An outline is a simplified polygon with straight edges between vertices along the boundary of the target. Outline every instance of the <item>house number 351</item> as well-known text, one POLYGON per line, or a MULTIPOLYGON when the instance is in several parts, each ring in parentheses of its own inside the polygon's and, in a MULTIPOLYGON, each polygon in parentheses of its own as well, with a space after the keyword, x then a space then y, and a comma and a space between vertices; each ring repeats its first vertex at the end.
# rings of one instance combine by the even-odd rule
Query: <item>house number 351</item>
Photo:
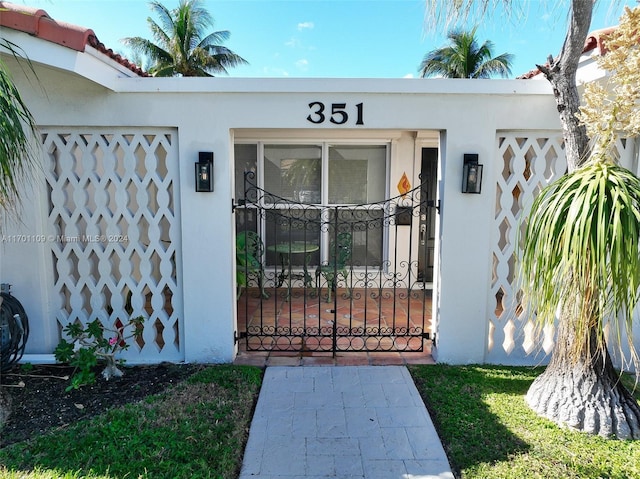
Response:
MULTIPOLYGON (((323 123, 328 119, 329 122, 339 125, 345 124, 349 121, 349 116, 346 103, 331 103, 330 108, 323 103, 316 101, 317 102, 312 102, 308 105, 312 112, 307 116, 307 120, 312 123, 317 124, 323 123)), ((355 125, 363 125, 363 103, 359 103, 355 105, 355 112, 356 116, 355 125)))

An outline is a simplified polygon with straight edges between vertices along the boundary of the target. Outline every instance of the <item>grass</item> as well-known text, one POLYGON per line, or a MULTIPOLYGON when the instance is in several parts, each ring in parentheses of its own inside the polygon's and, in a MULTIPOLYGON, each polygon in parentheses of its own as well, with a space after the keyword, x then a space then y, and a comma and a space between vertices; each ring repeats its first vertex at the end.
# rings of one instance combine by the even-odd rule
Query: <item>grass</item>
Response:
MULTIPOLYGON (((238 477, 251 416, 261 383, 262 369, 227 365, 206 368, 164 394, 150 397, 146 401, 120 408, 115 408, 100 416, 0 450, 0 479, 25 479, 208 478, 234 479, 238 477)), ((431 365, 410 367, 411 373, 429 409, 456 476, 465 479, 605 478, 614 479, 640 478, 640 441, 615 441, 559 428, 550 422, 536 416, 525 404, 524 396, 530 384, 543 369, 491 366, 463 366, 431 365)))
POLYGON ((0 450, 0 479, 65 479, 88 478, 96 479, 131 478, 213 478, 230 479, 238 477, 252 413, 262 380, 262 369, 251 367, 223 365, 209 367, 193 375, 185 382, 160 395, 150 397, 142 402, 111 410, 100 416, 0 450))
POLYGON ((489 366, 458 366, 436 365, 432 366, 411 366, 410 371, 431 414, 456 476, 465 479, 579 478, 592 479, 596 478, 625 479, 640 478, 640 441, 620 441, 591 436, 559 427, 547 420, 540 418, 525 405, 524 396, 529 386, 542 369, 489 366))

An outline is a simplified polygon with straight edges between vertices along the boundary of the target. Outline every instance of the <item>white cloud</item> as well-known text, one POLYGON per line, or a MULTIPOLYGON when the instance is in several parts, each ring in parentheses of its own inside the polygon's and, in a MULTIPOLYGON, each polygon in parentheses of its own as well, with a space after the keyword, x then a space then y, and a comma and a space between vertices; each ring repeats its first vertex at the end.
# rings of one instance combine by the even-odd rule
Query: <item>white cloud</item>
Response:
POLYGON ((298 69, 305 71, 308 69, 309 64, 308 60, 304 59, 299 59, 295 64, 298 69))
POLYGON ((305 22, 298 23, 297 28, 300 31, 307 29, 313 29, 314 27, 314 22, 307 22, 309 21, 305 22))
POLYGON ((402 78, 414 78, 414 74, 413 73, 409 73, 407 74, 402 78))
POLYGON ((291 38, 291 39, 286 42, 285 41, 285 46, 292 48, 298 48, 302 46, 301 41, 298 39, 294 37, 291 38))

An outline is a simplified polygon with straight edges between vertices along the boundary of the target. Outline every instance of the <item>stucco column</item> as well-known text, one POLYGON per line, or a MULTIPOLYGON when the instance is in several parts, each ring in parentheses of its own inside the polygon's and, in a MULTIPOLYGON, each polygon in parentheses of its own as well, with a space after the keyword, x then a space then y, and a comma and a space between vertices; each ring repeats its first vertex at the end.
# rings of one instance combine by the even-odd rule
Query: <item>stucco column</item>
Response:
POLYGON ((469 114, 442 134, 442 179, 440 187, 441 208, 440 213, 440 239, 439 272, 436 310, 437 322, 435 355, 438 361, 455 364, 480 363, 484 360, 486 344, 487 318, 487 288, 490 283, 491 251, 490 245, 493 204, 495 200, 495 183, 492 179, 495 172, 491 161, 495 140, 495 131, 482 127, 484 121, 469 114), (477 153, 484 168, 481 194, 461 194, 464 153, 477 153))
POLYGON ((230 160, 231 156, 230 137, 199 131, 195 128, 181 135, 181 178, 183 233, 182 243, 184 306, 184 320, 185 362, 231 362, 234 357, 234 330, 235 284, 234 280, 235 260, 232 254, 233 222, 231 199, 233 197, 230 160), (210 193, 196 193, 194 185, 194 164, 198 157, 198 151, 214 151, 214 191, 210 193), (210 144, 202 139, 216 137, 210 144), (192 136, 192 141, 185 140, 186 135, 192 136))

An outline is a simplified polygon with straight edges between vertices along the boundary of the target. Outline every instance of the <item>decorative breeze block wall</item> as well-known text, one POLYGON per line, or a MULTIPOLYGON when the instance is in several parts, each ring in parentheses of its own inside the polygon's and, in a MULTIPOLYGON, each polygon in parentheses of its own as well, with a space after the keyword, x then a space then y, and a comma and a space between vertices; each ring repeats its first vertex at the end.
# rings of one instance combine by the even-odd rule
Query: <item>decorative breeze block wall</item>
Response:
POLYGON ((145 317, 143 335, 125 352, 125 357, 141 362, 177 361, 184 359, 182 309, 182 287, 179 275, 180 234, 177 135, 176 130, 143 129, 84 129, 43 130, 42 141, 44 148, 48 206, 47 229, 52 240, 48 242, 51 258, 53 307, 60 334, 66 325, 73 322, 87 323, 97 318, 106 328, 120 328, 129 318, 141 315, 145 317))
MULTIPOLYGON (((488 301, 487 351, 485 361, 491 363, 516 363, 529 364, 536 361, 542 361, 554 348, 555 327, 545 327, 540 338, 535 335, 532 313, 524 309, 521 303, 521 292, 517 285, 517 258, 521 253, 522 239, 526 226, 523 220, 527 216, 534 199, 545 186, 567 172, 567 168, 561 132, 528 132, 500 132, 497 136, 497 147, 495 167, 500 169, 497 177, 492 258, 492 277, 488 301)), ((634 158, 634 142, 623 139, 616 143, 616 154, 621 163, 635 172, 638 168, 634 158)))
POLYGON ((492 276, 489 299, 486 361, 491 363, 518 362, 541 346, 543 354, 551 351, 553 347, 554 328, 547 328, 543 333, 544 338, 535 338, 532 320, 521 304, 521 295, 515 283, 517 260, 520 248, 517 242, 521 240, 526 226, 522 220, 528 213, 534 199, 542 188, 565 173, 567 168, 563 147, 563 139, 560 132, 528 132, 499 132, 497 138, 497 149, 494 167, 499 170, 497 177, 494 229, 495 239, 492 252, 492 276))

